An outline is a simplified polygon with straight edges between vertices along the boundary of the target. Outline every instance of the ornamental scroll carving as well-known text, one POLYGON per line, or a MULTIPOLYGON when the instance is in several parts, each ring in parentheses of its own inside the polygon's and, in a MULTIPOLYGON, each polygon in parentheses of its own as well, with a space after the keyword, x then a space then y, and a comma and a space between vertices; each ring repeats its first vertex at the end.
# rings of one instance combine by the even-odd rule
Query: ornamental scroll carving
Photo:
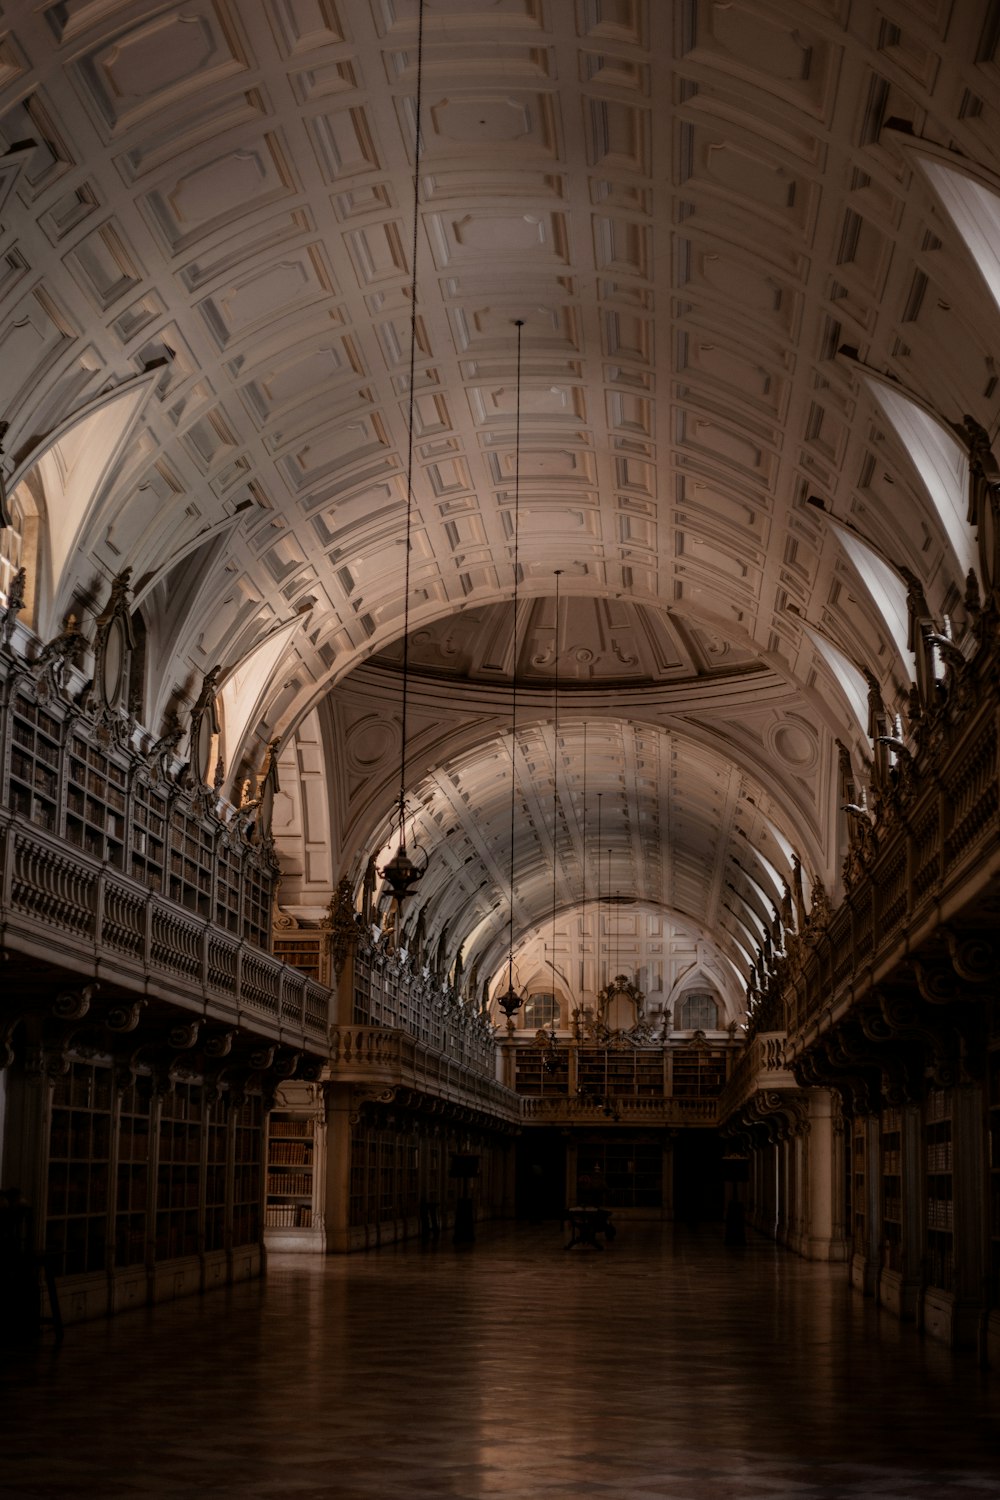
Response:
POLYGON ((357 941, 359 929, 355 911, 350 881, 346 877, 341 879, 328 909, 330 934, 331 954, 335 977, 339 980, 347 960, 353 951, 357 941))

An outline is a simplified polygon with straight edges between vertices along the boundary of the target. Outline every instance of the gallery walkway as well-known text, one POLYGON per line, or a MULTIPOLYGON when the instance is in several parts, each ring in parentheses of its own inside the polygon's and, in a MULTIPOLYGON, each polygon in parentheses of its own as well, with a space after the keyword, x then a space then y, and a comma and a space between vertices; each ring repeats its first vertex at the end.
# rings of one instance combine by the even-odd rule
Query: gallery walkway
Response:
POLYGON ((3 1354, 0 1388, 0 1495, 7 1497, 273 1497, 277 1500, 422 1500, 427 1497, 581 1500, 588 1496, 709 1500, 835 1497, 965 1500, 1000 1496, 1000 1382, 850 1295, 842 1269, 808 1264, 761 1242, 727 1252, 718 1233, 624 1226, 613 1248, 563 1250, 563 1231, 552 1226, 484 1228, 474 1248, 404 1246, 340 1259, 273 1258, 268 1281, 68 1330, 60 1350, 51 1338, 3 1354))

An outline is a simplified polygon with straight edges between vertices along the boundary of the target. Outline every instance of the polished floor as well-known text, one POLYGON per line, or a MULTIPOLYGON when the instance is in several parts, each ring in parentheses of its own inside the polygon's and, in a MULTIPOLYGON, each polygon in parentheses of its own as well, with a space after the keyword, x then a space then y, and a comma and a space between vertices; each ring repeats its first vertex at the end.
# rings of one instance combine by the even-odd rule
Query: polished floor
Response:
POLYGON ((0 1357, 0 1495, 7 1497, 273 1497, 277 1500, 421 1500, 425 1497, 568 1500, 599 1496, 628 1500, 791 1500, 1000 1497, 1000 1372, 985 1374, 850 1294, 841 1269, 806 1263, 762 1242, 727 1251, 718 1232, 626 1225, 609 1250, 564 1249, 565 1235, 554 1225, 481 1227, 476 1246, 398 1247, 345 1258, 273 1257, 267 1281, 68 1330, 60 1348, 50 1334, 0 1357))

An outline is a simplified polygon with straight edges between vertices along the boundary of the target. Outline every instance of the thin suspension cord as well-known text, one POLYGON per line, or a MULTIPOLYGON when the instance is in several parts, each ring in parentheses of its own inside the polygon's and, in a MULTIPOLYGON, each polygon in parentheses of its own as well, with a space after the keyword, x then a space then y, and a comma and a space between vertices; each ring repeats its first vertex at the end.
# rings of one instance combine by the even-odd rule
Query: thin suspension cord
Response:
POLYGON ((511 683, 511 757, 510 852, 508 976, 508 991, 513 990, 513 948, 515 849, 516 769, 516 730, 519 570, 519 502, 521 391, 521 354, 523 319, 516 321, 517 335, 514 512, 513 539, 513 576, 512 662, 511 683))
POLYGON ((597 826, 597 929, 596 978, 600 981, 602 938, 601 875, 602 843, 602 804, 603 792, 599 791, 597 795, 598 803, 597 826))
POLYGON ((554 732, 553 755, 553 810, 552 831, 553 853, 552 888, 552 953, 553 987, 555 983, 556 965, 556 915, 557 893, 557 837, 559 726, 559 636, 560 614, 560 584, 561 570, 557 569, 555 573, 555 640, 554 663, 554 732))
POLYGON ((581 892, 581 902, 583 925, 581 941, 581 958, 580 971, 582 988, 585 949, 588 926, 586 903, 587 873, 586 867, 587 847, 587 721, 585 718, 583 729, 583 772, 581 872, 582 885, 581 892))
POLYGON ((606 852, 607 858, 606 894, 607 912, 607 936, 608 970, 607 979, 609 983, 615 976, 613 972, 614 960, 614 952, 612 928, 613 909, 611 891, 612 857, 612 850, 609 842, 609 847, 606 852))
POLYGON ((422 144, 421 127, 423 78, 424 0, 419 0, 416 80, 412 242, 408 428, 406 537, 405 563, 402 708, 402 736, 399 805, 400 827, 400 843, 403 843, 406 777, 406 755, 408 739, 408 681, 411 562, 411 540, 413 505, 413 482, 415 407, 415 362, 416 352, 419 192, 422 144))

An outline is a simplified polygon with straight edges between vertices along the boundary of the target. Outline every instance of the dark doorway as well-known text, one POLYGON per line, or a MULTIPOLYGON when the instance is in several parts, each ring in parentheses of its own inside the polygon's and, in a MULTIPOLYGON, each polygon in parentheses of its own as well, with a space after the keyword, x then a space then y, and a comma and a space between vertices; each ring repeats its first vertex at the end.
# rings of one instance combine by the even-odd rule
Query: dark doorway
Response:
POLYGON ((721 1141, 714 1132, 702 1130, 681 1130, 674 1144, 674 1199, 675 1221, 692 1226, 705 1221, 722 1221, 724 1210, 724 1176, 721 1141))
POLYGON ((563 1218, 565 1213, 566 1171, 566 1143, 564 1137, 555 1130, 532 1129, 518 1140, 516 1166, 516 1217, 533 1222, 563 1218))

